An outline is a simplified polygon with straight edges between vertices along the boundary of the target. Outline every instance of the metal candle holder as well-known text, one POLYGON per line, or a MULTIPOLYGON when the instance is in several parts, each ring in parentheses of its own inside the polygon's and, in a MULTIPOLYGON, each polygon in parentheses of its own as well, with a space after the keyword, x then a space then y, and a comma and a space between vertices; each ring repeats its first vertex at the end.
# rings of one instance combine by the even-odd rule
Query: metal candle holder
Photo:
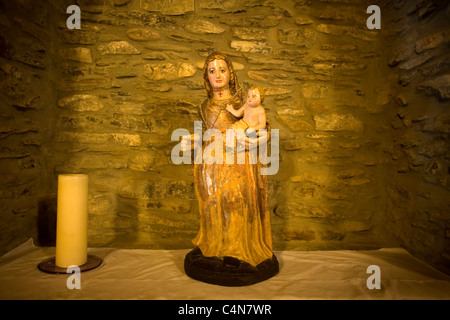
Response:
MULTIPOLYGON (((38 264, 38 269, 44 272, 54 274, 66 274, 67 272, 67 268, 63 268, 56 266, 55 262, 56 258, 52 257, 44 260, 38 264)), ((103 260, 97 256, 88 254, 87 257, 87 262, 81 266, 77 266, 80 268, 80 272, 86 271, 94 269, 98 267, 102 264, 103 260)))

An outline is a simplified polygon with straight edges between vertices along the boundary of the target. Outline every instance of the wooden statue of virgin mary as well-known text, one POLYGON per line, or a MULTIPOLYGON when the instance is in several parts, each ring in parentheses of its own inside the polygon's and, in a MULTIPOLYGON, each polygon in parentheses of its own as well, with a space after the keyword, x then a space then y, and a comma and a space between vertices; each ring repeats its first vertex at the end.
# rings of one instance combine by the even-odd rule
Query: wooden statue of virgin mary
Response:
MULTIPOLYGON (((272 250, 272 238, 268 197, 267 175, 261 175, 261 162, 249 161, 249 151, 245 149, 245 163, 200 163, 194 164, 194 179, 196 193, 199 205, 200 225, 198 234, 192 241, 196 247, 186 255, 184 264, 187 275, 195 279, 210 283, 228 286, 237 286, 248 285, 265 280, 279 272, 278 262, 272 250)), ((225 135, 227 130, 239 119, 226 110, 227 105, 232 105, 236 110, 243 106, 242 92, 231 61, 226 55, 215 52, 207 56, 203 69, 207 98, 201 106, 199 112, 204 129, 217 129, 225 135)), ((202 145, 203 150, 208 146, 207 142, 202 145)))

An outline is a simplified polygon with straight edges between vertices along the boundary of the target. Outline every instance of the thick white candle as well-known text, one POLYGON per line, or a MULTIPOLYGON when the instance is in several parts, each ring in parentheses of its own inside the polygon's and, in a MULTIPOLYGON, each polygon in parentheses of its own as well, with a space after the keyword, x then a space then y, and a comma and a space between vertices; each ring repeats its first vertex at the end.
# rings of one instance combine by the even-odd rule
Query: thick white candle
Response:
POLYGON ((81 266, 87 262, 87 229, 88 213, 87 209, 88 197, 88 175, 84 174, 62 174, 58 176, 57 218, 56 251, 55 265, 64 269, 72 265, 81 266))

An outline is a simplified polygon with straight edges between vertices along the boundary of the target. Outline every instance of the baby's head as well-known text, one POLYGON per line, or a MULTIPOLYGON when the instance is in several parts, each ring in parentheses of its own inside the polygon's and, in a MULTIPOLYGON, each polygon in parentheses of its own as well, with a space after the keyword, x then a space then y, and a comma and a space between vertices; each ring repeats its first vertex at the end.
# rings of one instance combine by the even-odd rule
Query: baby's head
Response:
POLYGON ((256 85, 249 88, 251 89, 248 90, 247 99, 247 103, 250 105, 258 105, 264 101, 265 95, 264 89, 261 87, 256 85))

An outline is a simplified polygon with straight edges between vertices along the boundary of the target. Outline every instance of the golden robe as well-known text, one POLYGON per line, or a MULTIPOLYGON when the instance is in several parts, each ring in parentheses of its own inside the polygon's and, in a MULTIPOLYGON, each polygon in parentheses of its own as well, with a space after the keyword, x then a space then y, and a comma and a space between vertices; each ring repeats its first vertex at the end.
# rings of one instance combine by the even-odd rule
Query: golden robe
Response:
MULTIPOLYGON (((245 164, 225 164, 226 155, 224 147, 223 164, 209 164, 203 163, 194 165, 194 179, 196 192, 199 203, 200 217, 200 228, 197 236, 193 239, 193 243, 200 248, 204 256, 211 257, 219 257, 230 256, 246 262, 254 266, 273 256, 267 181, 267 176, 260 174, 260 163, 254 164, 249 164, 249 151, 245 152, 245 164)), ((202 106, 203 118, 205 119, 207 129, 215 128, 221 130, 230 128, 238 119, 225 109, 220 112, 220 106, 226 101, 216 101, 210 98, 202 106)), ((242 106, 242 102, 236 97, 232 102, 236 110, 242 106)), ((207 146, 209 142, 203 142, 203 150, 207 146)))

